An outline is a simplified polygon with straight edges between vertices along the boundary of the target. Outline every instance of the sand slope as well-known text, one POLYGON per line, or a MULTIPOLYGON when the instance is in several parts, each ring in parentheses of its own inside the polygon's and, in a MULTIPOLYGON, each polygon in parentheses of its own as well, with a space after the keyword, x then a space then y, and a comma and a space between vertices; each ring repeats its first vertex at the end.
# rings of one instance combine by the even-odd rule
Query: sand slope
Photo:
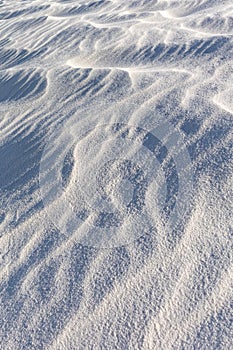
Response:
POLYGON ((6 350, 138 349, 151 350, 232 349, 233 266, 232 261, 232 132, 233 116, 232 63, 233 7, 230 0, 169 1, 155 0, 134 0, 126 2, 118 0, 56 0, 13 1, 1 0, 0 5, 0 309, 0 348, 6 350))

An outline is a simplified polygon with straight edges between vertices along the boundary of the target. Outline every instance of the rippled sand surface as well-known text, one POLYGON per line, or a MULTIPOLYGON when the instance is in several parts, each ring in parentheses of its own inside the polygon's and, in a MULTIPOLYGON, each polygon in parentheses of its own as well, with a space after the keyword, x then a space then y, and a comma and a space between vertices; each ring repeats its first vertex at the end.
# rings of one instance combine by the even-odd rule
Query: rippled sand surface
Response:
POLYGON ((233 279, 232 250, 233 218, 232 141, 233 107, 233 8, 231 0, 134 0, 130 1, 110 0, 54 0, 14 1, 0 0, 0 299, 0 349, 7 350, 138 350, 229 350, 233 348, 233 279))

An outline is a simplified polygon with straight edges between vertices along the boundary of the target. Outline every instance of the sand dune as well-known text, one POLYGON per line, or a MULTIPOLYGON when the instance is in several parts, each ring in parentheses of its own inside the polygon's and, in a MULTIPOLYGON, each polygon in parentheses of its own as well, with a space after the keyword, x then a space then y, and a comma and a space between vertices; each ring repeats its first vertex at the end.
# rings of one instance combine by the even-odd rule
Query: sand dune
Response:
POLYGON ((116 0, 56 0, 12 1, 0 0, 0 267, 0 350, 74 349, 139 349, 148 350, 215 349, 230 350, 232 346, 232 208, 232 129, 233 119, 232 62, 233 8, 230 0, 166 0, 134 0, 127 2, 116 0))

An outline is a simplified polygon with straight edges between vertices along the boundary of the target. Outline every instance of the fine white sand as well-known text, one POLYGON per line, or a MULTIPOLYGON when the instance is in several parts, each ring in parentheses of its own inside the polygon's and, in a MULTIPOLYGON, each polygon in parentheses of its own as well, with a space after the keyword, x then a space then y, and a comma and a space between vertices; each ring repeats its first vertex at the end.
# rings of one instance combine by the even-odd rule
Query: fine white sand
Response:
POLYGON ((0 306, 0 350, 7 350, 132 350, 220 350, 233 349, 233 284, 232 245, 233 223, 232 135, 233 113, 233 8, 231 0, 84 0, 10 0, 0 0, 0 306))

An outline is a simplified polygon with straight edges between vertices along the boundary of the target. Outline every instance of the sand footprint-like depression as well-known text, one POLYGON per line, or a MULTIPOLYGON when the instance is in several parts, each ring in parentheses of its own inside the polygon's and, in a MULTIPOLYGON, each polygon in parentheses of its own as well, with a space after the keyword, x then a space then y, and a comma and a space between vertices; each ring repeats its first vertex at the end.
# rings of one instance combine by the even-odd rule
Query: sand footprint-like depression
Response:
POLYGON ((192 195, 192 172, 191 161, 185 146, 181 147, 182 139, 178 132, 167 122, 157 119, 157 123, 152 130, 148 131, 141 127, 118 123, 93 126, 90 130, 90 124, 85 128, 73 124, 69 126, 64 125, 54 133, 47 143, 42 158, 40 170, 40 187, 45 207, 52 222, 64 233, 69 236, 75 236, 78 241, 84 245, 105 248, 115 247, 131 243, 138 238, 151 232, 158 225, 166 231, 165 227, 175 229, 187 213, 192 195))

